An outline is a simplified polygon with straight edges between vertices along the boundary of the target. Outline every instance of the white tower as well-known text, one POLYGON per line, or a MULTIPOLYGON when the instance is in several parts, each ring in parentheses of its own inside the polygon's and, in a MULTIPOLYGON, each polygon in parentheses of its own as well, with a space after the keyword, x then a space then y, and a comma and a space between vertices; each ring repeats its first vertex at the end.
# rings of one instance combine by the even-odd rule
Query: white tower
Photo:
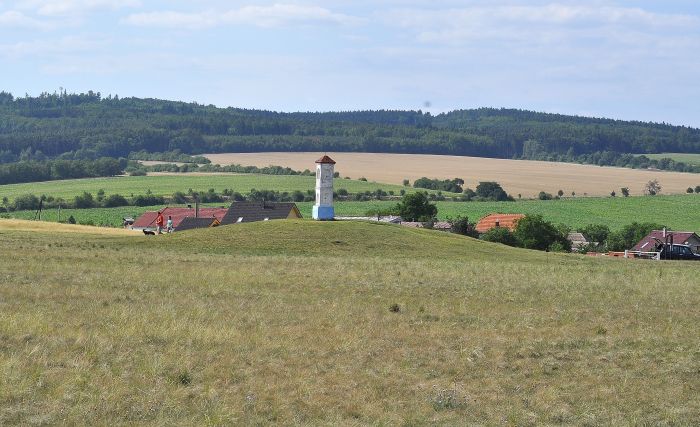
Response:
POLYGON ((337 163, 325 154, 323 157, 316 161, 316 199, 312 215, 315 220, 334 220, 333 193, 334 165, 337 163))

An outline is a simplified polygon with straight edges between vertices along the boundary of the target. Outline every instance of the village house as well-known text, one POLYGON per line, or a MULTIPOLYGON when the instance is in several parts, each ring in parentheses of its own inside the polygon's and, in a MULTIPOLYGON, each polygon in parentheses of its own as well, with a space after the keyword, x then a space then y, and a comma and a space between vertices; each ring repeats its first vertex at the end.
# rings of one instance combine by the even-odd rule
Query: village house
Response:
MULTIPOLYGON (((251 201, 247 202, 233 202, 229 208, 189 208, 167 207, 160 210, 166 220, 172 217, 174 231, 180 231, 249 222, 266 221, 270 220, 302 218, 300 211, 294 203, 274 203, 251 201)), ((152 230, 156 228, 157 210, 145 213, 134 222, 131 228, 135 230, 152 230)))
POLYGON ((480 219, 476 225, 475 229, 480 234, 485 233, 494 228, 506 228, 512 232, 515 231, 518 221, 526 216, 522 214, 499 214, 497 213, 488 215, 480 219))
POLYGON ((690 246, 691 250, 696 253, 700 253, 700 237, 697 233, 688 231, 683 232, 673 231, 669 231, 665 230, 654 230, 646 236, 631 249, 632 251, 647 252, 652 252, 656 251, 657 242, 665 242, 690 246))
POLYGON ((571 232, 567 234, 567 238, 571 243, 572 251, 577 252, 586 247, 590 243, 585 237, 582 233, 576 232, 571 232))

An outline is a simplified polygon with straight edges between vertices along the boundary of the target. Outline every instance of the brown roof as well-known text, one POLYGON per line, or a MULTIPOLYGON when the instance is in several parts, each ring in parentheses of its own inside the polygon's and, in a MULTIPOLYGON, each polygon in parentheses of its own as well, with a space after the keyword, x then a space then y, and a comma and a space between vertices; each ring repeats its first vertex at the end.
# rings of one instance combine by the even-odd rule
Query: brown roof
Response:
POLYGON ((215 218, 211 217, 208 218, 204 217, 194 218, 196 217, 187 217, 181 220, 179 224, 175 229, 175 231, 183 231, 187 230, 203 228, 207 228, 218 225, 219 221, 215 218))
POLYGON ((493 228, 500 227, 506 228, 514 232, 519 220, 526 216, 522 214, 491 214, 482 218, 477 224, 475 228, 478 233, 485 233, 493 228))
MULTIPOLYGON (((634 251, 650 252, 655 251, 656 243, 657 245, 656 238, 662 242, 666 241, 663 235, 663 230, 654 230, 646 236, 631 249, 634 251)), ((667 236, 672 236, 673 244, 682 244, 694 246, 700 246, 700 236, 693 232, 676 232, 666 231, 667 236)), ((671 237, 668 238, 670 244, 671 237)))
MULTIPOLYGON (((161 210, 165 220, 167 221, 168 217, 171 216, 173 221, 173 227, 177 229, 185 218, 190 217, 195 217, 195 208, 167 207, 161 210)), ((132 226, 134 228, 146 228, 155 227, 155 223, 157 216, 157 211, 149 211, 151 212, 146 212, 137 219, 132 226)), ((199 217, 211 219, 215 218, 221 221, 229 209, 224 208, 199 208, 199 217)))
POLYGON ((314 163, 321 164, 336 164, 336 162, 328 156, 326 155, 323 156, 314 163))
POLYGON ((240 222, 251 222, 281 219, 287 219, 293 212, 297 218, 301 218, 301 215, 295 203, 271 203, 250 201, 244 202, 233 202, 226 214, 221 221, 222 225, 234 224, 240 222))

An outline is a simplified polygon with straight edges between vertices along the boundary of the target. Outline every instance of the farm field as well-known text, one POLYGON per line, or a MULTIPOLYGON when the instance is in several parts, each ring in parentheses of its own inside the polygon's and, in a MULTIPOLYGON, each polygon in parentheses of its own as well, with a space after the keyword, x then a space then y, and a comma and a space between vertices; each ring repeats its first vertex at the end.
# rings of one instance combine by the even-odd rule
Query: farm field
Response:
POLYGON ((675 161, 682 162, 692 165, 700 165, 700 154, 684 153, 663 153, 659 154, 645 154, 645 156, 651 159, 656 159, 669 158, 675 161))
POLYGON ((520 250, 443 233, 388 225, 286 221, 237 225, 157 237, 104 234, 103 229, 56 233, 37 229, 35 223, 0 220, 0 424, 357 424, 618 425, 697 425, 700 421, 698 360, 700 309, 698 266, 680 263, 604 259, 520 250))
MULTIPOLYGON (((498 181, 506 191, 514 195, 520 194, 526 198, 536 197, 541 190, 554 194, 561 188, 568 196, 572 191, 579 195, 606 196, 612 191, 620 192, 620 187, 628 187, 633 195, 641 195, 646 182, 657 178, 662 185, 664 194, 674 194, 685 193, 686 189, 700 184, 700 174, 642 170, 563 163, 451 156, 401 154, 355 153, 327 153, 337 162, 336 169, 341 175, 355 178, 364 177, 374 181, 401 184, 404 179, 414 180, 423 177, 446 179, 463 178, 467 187, 475 188, 479 181, 498 181)), ((260 167, 272 165, 285 166, 302 170, 313 166, 313 161, 324 153, 286 153, 245 153, 205 154, 211 161, 222 165, 235 163, 260 167)))
MULTIPOLYGON (((218 192, 229 189, 246 194, 252 189, 285 192, 314 190, 316 179, 312 176, 273 175, 251 174, 218 174, 155 174, 151 176, 96 178, 4 185, 0 186, 0 198, 7 197, 11 200, 20 195, 29 193, 37 195, 44 195, 69 199, 86 191, 95 194, 102 188, 108 194, 119 194, 126 196, 144 194, 149 190, 156 195, 170 196, 177 191, 187 192, 190 188, 196 191, 206 191, 212 187, 218 192)), ((403 187, 408 191, 414 190, 399 185, 339 179, 336 183, 336 188, 344 188, 353 193, 376 190, 380 188, 398 193, 403 187)))
MULTIPOLYGON (((527 200, 512 202, 437 202, 439 220, 460 216, 467 216, 472 222, 490 213, 512 213, 541 214, 547 220, 568 225, 575 228, 595 223, 606 224, 613 230, 618 229, 634 221, 660 223, 676 230, 700 231, 700 194, 667 196, 617 198, 581 198, 545 201, 527 200)), ((61 216, 64 221, 71 215, 80 223, 117 227, 121 226, 123 217, 136 217, 146 211, 156 210, 160 207, 140 207, 130 206, 121 208, 69 209, 61 209, 61 216)), ((370 201, 366 202, 335 202, 336 216, 364 216, 368 211, 379 208, 384 209, 394 206, 397 201, 370 201)), ((21 211, 5 214, 14 218, 23 219, 34 219, 35 211, 21 211)), ((304 218, 310 218, 313 202, 297 203, 304 218)), ((44 210, 42 217, 43 221, 57 221, 58 213, 56 209, 44 210)), ((223 205, 214 203, 205 206, 219 206, 223 205)))

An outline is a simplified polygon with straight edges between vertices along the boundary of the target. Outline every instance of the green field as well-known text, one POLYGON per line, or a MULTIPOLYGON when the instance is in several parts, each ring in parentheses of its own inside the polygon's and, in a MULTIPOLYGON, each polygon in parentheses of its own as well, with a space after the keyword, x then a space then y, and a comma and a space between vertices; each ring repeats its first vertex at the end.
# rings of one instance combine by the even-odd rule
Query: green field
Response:
MULTIPOLYGON (((490 213, 510 213, 541 214, 549 221, 565 224, 575 228, 595 223, 606 224, 612 229, 619 229, 632 222, 656 222, 676 230, 700 231, 700 194, 687 195, 617 198, 583 198, 546 201, 528 200, 513 202, 437 202, 440 219, 454 218, 459 215, 466 216, 474 221, 490 213)), ((131 207, 107 209, 103 208, 78 210, 72 209, 62 209, 61 214, 63 221, 71 214, 78 222, 96 225, 120 226, 124 217, 136 217, 146 211, 159 209, 157 207, 131 207)), ((337 216, 363 216, 370 210, 378 208, 389 208, 395 205, 395 201, 372 201, 368 202, 339 202, 335 204, 337 216)), ((311 217, 313 202, 297 203, 303 215, 306 219, 311 217)), ((22 211, 5 214, 11 217, 21 219, 34 219, 35 212, 22 211)), ((57 221, 57 209, 45 210, 41 219, 47 221, 57 221)), ((220 206, 223 204, 210 204, 207 206, 220 206)))
POLYGON ((347 222, 278 221, 228 226, 158 237, 102 235, 65 225, 45 230, 0 219, 0 425, 137 425, 476 425, 699 425, 700 354, 700 299, 699 266, 679 263, 604 259, 521 250, 428 230, 347 222))
MULTIPOLYGON (((133 195, 145 194, 148 189, 155 195, 169 196, 178 191, 186 192, 190 189, 197 191, 206 191, 211 188, 219 192, 228 189, 245 194, 252 189, 286 192, 314 190, 315 180, 314 176, 297 176, 250 174, 233 175, 229 174, 205 175, 205 176, 185 174, 177 175, 134 177, 95 178, 5 185, 0 186, 0 198, 7 197, 11 200, 22 194, 46 195, 67 200, 83 192, 89 192, 95 194, 102 188, 107 194, 120 194, 126 197, 133 195)), ((351 193, 370 191, 381 189, 398 193, 403 188, 411 192, 413 189, 396 185, 353 180, 337 179, 335 183, 336 189, 344 188, 351 193)))
POLYGON ((662 153, 658 154, 643 154, 647 157, 651 159, 659 160, 663 158, 669 158, 675 161, 697 166, 700 166, 700 154, 678 153, 662 153))

